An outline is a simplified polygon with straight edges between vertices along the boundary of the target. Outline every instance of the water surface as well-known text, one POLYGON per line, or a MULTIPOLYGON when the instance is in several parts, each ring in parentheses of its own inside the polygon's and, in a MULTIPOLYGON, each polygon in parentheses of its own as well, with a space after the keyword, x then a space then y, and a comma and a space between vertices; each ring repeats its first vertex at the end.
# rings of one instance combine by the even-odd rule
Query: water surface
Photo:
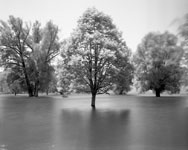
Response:
POLYGON ((97 106, 96 109, 91 109, 90 104, 90 96, 86 95, 71 96, 68 98, 52 97, 29 98, 22 96, 15 97, 11 96, 0 96, 0 150, 188 150, 188 101, 186 97, 160 97, 162 98, 148 97, 99 95, 96 102, 97 106))

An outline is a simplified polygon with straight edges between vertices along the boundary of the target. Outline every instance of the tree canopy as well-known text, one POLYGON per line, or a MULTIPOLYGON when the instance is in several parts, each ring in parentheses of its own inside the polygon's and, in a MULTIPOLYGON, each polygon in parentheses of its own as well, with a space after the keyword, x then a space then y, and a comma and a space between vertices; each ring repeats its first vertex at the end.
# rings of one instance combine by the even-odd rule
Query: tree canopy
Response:
MULTIPOLYGON (((68 70, 75 78, 75 83, 79 83, 80 88, 82 86, 87 89, 92 93, 92 106, 95 106, 95 98, 97 93, 105 93, 113 87, 114 83, 118 83, 116 79, 120 72, 122 74, 121 66, 125 65, 125 67, 127 71, 131 70, 130 64, 129 60, 130 52, 124 40, 123 40, 121 32, 119 32, 117 28, 113 23, 112 19, 107 15, 101 12, 94 8, 89 8, 91 9, 86 10, 79 20, 77 27, 72 34, 70 38, 65 41, 63 45, 63 50, 61 54, 64 60, 64 65, 65 65, 64 69, 68 70), (117 61, 121 59, 123 61, 117 61)), ((131 83, 130 82, 126 82, 122 84, 127 84, 128 87, 131 83)), ((128 78, 129 74, 125 74, 124 78, 128 78)), ((130 81, 131 77, 127 80, 130 81)))
POLYGON ((19 76, 21 81, 23 78, 28 91, 29 96, 34 96, 32 95, 38 96, 38 91, 40 88, 42 83, 40 78, 46 77, 46 83, 50 83, 48 81, 50 77, 50 72, 53 71, 51 65, 51 61, 58 53, 60 48, 60 44, 58 41, 58 27, 51 22, 52 21, 47 22, 45 27, 41 29, 41 25, 37 20, 34 24, 28 23, 23 23, 22 19, 10 16, 8 22, 0 20, 0 51, 2 62, 0 64, 7 68, 11 68, 15 76, 19 76))
POLYGON ((183 51, 181 47, 177 45, 177 38, 175 35, 171 34, 168 32, 162 33, 164 34, 159 33, 155 32, 157 33, 150 33, 145 36, 142 41, 138 46, 137 52, 136 53, 134 57, 134 61, 136 68, 136 75, 138 83, 138 86, 142 92, 149 90, 153 90, 159 98, 161 92, 166 91, 173 93, 179 92, 180 88, 180 82, 182 71, 181 67, 180 66, 180 61, 183 54, 183 51))

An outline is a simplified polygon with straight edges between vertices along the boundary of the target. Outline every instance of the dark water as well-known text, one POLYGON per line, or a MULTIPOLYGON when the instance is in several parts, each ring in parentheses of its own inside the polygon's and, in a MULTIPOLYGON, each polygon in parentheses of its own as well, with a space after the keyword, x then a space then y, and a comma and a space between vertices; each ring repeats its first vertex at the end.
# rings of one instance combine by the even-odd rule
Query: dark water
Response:
POLYGON ((104 96, 100 95, 97 99, 97 107, 94 111, 90 107, 90 96, 73 96, 69 98, 63 99, 60 97, 46 98, 48 97, 32 98, 28 98, 21 96, 15 97, 0 97, 0 150, 188 150, 188 101, 186 97, 165 97, 157 98, 153 97, 109 96, 104 96))

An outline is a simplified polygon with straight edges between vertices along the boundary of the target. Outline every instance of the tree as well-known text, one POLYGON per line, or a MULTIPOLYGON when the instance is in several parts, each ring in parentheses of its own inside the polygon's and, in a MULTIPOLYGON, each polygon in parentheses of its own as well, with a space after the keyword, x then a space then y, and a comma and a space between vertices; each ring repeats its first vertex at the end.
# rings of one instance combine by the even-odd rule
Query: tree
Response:
POLYGON ((46 26, 43 28, 39 27, 41 26, 39 22, 37 21, 36 21, 33 26, 33 31, 29 41, 27 44, 30 48, 32 50, 32 54, 30 58, 30 68, 32 73, 32 77, 31 77, 33 81, 34 93, 35 96, 38 96, 38 91, 40 90, 44 91, 45 90, 44 88, 48 89, 51 81, 53 77, 54 68, 52 67, 51 62, 59 53, 60 45, 58 35, 58 27, 51 22, 52 21, 47 22, 46 26))
POLYGON ((141 44, 138 45, 138 48, 136 53, 134 56, 134 60, 136 71, 136 77, 142 92, 149 90, 153 90, 156 94, 157 97, 160 97, 160 93, 164 92, 162 91, 167 91, 171 93, 176 93, 180 91, 180 81, 182 72, 182 68, 180 66, 180 61, 183 54, 183 51, 181 47, 177 45, 177 37, 174 35, 167 32, 166 32, 162 34, 158 33, 150 33, 146 35, 143 39, 141 44))
POLYGON ((110 89, 111 89, 115 82, 116 75, 119 70, 119 66, 115 64, 117 60, 121 57, 129 62, 128 56, 129 50, 126 45, 126 44, 123 40, 122 35, 117 29, 113 23, 111 18, 103 13, 94 8, 90 8, 84 12, 83 16, 78 20, 78 24, 76 29, 73 33, 70 38, 63 43, 63 50, 61 54, 64 60, 64 64, 67 71, 72 74, 75 78, 74 82, 81 86, 85 85, 86 89, 90 89, 92 96, 91 106, 95 108, 95 101, 97 93, 106 93, 110 89))
MULTIPOLYGON (((29 96, 38 96, 38 92, 40 89, 40 79, 44 74, 45 71, 47 75, 51 69, 51 63, 52 59, 58 55, 59 50, 60 46, 58 36, 58 27, 51 22, 50 20, 43 29, 37 20, 33 25, 24 24, 20 18, 16 18, 10 15, 8 22, 0 21, 0 55, 2 59, 1 65, 3 65, 7 68, 11 68, 15 74, 19 73, 21 78, 24 78, 28 92, 29 96)), ((49 80, 50 75, 45 79, 49 80)), ((46 83, 50 83, 47 80, 46 83)))
POLYGON ((20 18, 16 18, 12 16, 10 16, 7 24, 6 22, 5 22, 1 20, 0 23, 0 46, 1 58, 4 66, 7 68, 17 67, 23 73, 27 87, 29 96, 32 96, 32 87, 30 82, 29 77, 27 70, 27 60, 29 56, 29 50, 27 49, 26 42, 27 41, 29 37, 30 29, 29 25, 27 24, 24 25, 22 20, 20 18))

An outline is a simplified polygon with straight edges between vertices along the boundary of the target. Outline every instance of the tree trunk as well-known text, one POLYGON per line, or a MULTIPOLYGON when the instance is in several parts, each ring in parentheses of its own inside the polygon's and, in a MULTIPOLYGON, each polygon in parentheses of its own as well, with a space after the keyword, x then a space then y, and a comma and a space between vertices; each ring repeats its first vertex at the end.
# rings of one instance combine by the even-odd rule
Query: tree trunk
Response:
POLYGON ((29 97, 32 97, 33 95, 33 90, 30 84, 29 86, 28 84, 29 88, 28 86, 28 91, 29 97))
POLYGON ((40 83, 39 78, 39 71, 36 71, 36 77, 34 89, 34 96, 37 97, 38 97, 39 85, 39 81, 40 83))
POLYGON ((34 96, 33 95, 33 90, 29 80, 28 75, 26 70, 25 63, 23 57, 22 58, 22 66, 25 78, 26 83, 29 96, 30 97, 34 96))
POLYGON ((92 98, 91 107, 95 108, 95 104, 96 96, 96 92, 93 92, 92 94, 92 98))
POLYGON ((119 95, 123 95, 123 90, 122 88, 119 92, 119 95))
POLYGON ((38 97, 38 89, 36 88, 34 92, 34 96, 37 97, 38 97))
POLYGON ((156 90, 156 97, 160 97, 160 90, 156 90))
POLYGON ((27 90, 28 90, 29 97, 32 97, 33 95, 33 90, 29 80, 27 74, 23 73, 25 74, 25 78, 27 86, 27 90))
POLYGON ((46 94, 47 96, 49 91, 47 87, 46 94))
POLYGON ((34 89, 34 96, 37 97, 38 97, 39 85, 39 81, 36 81, 34 89))

